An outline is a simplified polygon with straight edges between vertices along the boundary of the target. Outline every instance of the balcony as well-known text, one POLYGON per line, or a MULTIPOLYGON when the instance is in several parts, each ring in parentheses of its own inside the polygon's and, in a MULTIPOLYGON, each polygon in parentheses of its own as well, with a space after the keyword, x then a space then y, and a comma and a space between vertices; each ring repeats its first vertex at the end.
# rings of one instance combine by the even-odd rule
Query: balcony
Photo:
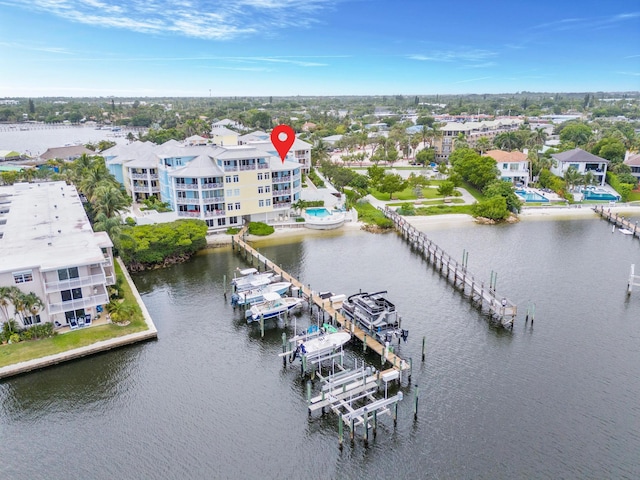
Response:
POLYGON ((291 207, 291 203, 289 202, 280 202, 278 203, 274 202, 273 204, 273 208, 289 208, 291 207))
POLYGON ((226 212, 223 210, 216 210, 212 211, 205 211, 204 213, 205 217, 216 217, 225 216, 226 212))
POLYGON ((149 179, 154 180, 158 179, 158 174, 150 173, 132 173, 128 176, 133 179, 139 179, 144 180, 149 179))
POLYGON ((272 179, 273 183, 284 183, 292 181, 291 180, 291 176, 289 175, 285 175, 287 176, 273 176, 272 179))
POLYGON ((254 164, 252 165, 241 165, 240 168, 241 171, 255 170, 256 169, 256 165, 254 164))
POLYGON ((224 188, 224 184, 222 183, 204 183, 200 185, 203 190, 208 189, 220 189, 224 188))
POLYGON ((175 189, 178 190, 196 190, 198 189, 198 185, 196 184, 187 184, 175 183, 175 189))
POLYGON ((107 293, 102 293, 100 294, 92 295, 88 297, 81 298, 68 301, 53 303, 49 303, 47 307, 49 315, 61 313, 68 311, 81 309, 85 309, 109 303, 109 299, 107 293))
POLYGON ((238 171, 238 166, 224 166, 224 170, 225 172, 238 171))
POLYGON ((269 168, 269 164, 258 164, 257 167, 259 169, 267 169, 269 168))
POLYGON ((224 198, 222 197, 207 197, 209 198, 204 198, 202 199, 204 204, 211 204, 222 203, 224 202, 224 198))
POLYGON ((178 211, 177 213, 179 217, 202 218, 201 217, 201 212, 197 211, 187 211, 189 212, 183 211, 178 211))
POLYGON ((178 197, 176 200, 176 203, 179 204, 200 204, 200 199, 198 198, 182 198, 178 197))
POLYGON ((79 288, 87 286, 100 285, 106 284, 106 277, 104 273, 99 273, 99 274, 58 281, 45 282, 45 293, 50 293, 65 290, 69 290, 75 288, 79 288))

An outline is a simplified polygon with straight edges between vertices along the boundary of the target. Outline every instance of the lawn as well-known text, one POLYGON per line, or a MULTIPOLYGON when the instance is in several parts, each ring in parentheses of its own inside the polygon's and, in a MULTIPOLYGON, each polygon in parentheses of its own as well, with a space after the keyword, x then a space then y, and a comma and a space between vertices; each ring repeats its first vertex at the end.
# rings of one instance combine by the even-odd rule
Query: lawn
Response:
MULTIPOLYGON (((430 186, 422 189, 423 199, 429 200, 438 198, 442 199, 442 196, 438 194, 438 187, 441 181, 435 180, 430 180, 430 186)), ((393 200, 417 200, 413 187, 409 187, 404 190, 393 193, 393 200)), ((383 193, 371 187, 370 192, 376 199, 383 201, 389 201, 389 193, 383 193)))
MULTIPOLYGON (((126 326, 111 324, 95 326, 72 331, 49 338, 40 340, 26 341, 12 344, 0 345, 0 367, 64 352, 72 349, 89 345, 101 341, 148 329, 139 307, 137 307, 135 315, 126 326)), ((137 305, 135 298, 129 285, 124 279, 119 264, 115 262, 116 275, 123 278, 122 287, 125 302, 137 305)))

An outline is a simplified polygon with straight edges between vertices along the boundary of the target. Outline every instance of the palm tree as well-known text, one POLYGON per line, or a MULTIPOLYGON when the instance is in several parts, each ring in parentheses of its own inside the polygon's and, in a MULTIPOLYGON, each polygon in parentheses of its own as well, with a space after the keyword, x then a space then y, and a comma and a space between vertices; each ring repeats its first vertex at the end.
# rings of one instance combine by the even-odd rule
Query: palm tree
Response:
POLYGON ((107 217, 104 212, 101 212, 96 215, 95 220, 93 227, 93 231, 105 231, 109 236, 112 240, 120 234, 121 228, 123 224, 122 220, 119 216, 107 217))
POLYGON ((96 162, 82 172, 82 177, 77 185, 80 191, 85 194, 90 201, 95 201, 95 192, 98 187, 107 183, 115 186, 116 185, 106 167, 104 164, 96 162))
POLYGON ((460 132, 454 140, 454 147, 455 149, 468 148, 469 146, 468 142, 465 137, 464 133, 460 132))
POLYGON ((547 133, 545 129, 543 128, 535 128, 532 132, 531 130, 530 138, 534 146, 535 145, 542 146, 545 142, 547 138, 547 133))
POLYGON ((475 148, 481 155, 483 154, 491 148, 491 141, 488 137, 482 136, 484 137, 481 137, 476 141, 475 148))
POLYGON ((518 148, 519 140, 515 132, 510 131, 508 132, 503 132, 499 134, 495 137, 493 142, 496 147, 503 150, 510 151, 514 150, 518 148))
POLYGON ((27 316, 31 316, 35 317, 44 307, 44 303, 42 301, 33 291, 28 294, 24 295, 23 300, 23 313, 24 311, 23 320, 24 325, 24 320, 27 316))
POLYGON ((567 190, 572 191, 576 185, 579 185, 582 180, 582 176, 576 168, 571 165, 564 174, 564 179, 567 186, 567 190))
POLYGON ((324 161, 329 160, 330 157, 327 144, 321 139, 318 139, 314 144, 311 151, 311 159, 313 165, 317 166, 324 161))
POLYGON ((13 298, 15 297, 16 293, 20 291, 17 287, 13 286, 8 287, 4 286, 0 288, 0 313, 2 313, 2 321, 8 321, 12 318, 9 315, 9 305, 13 305, 13 298))
POLYGON ((131 204, 131 200, 127 195, 123 193, 121 189, 108 183, 102 183, 95 190, 93 200, 93 207, 96 218, 101 212, 107 217, 112 217, 119 212, 123 210, 131 204))

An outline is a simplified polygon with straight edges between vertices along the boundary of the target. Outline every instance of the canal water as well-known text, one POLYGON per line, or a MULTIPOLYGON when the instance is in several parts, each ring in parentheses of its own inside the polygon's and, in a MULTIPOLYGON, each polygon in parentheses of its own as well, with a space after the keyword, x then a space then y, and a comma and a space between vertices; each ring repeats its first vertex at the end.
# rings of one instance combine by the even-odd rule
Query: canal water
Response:
MULTIPOLYGON (((305 384, 299 379, 299 365, 283 367, 280 357, 282 333, 292 334, 315 320, 303 312, 286 329, 282 322, 269 322, 263 339, 257 325, 247 325, 240 312, 233 310, 223 296, 223 276, 248 265, 228 248, 216 249, 187 263, 133 277, 157 326, 160 339, 0 382, 0 477, 8 479, 105 479, 298 478, 325 479, 398 478, 640 478, 640 288, 626 296, 630 264, 640 265, 640 242, 612 230, 603 219, 527 220, 515 225, 493 226, 466 225, 423 228, 429 237, 455 257, 469 251, 468 269, 488 284, 492 271, 497 272, 497 290, 520 306, 513 331, 498 327, 454 289, 395 233, 377 235, 351 230, 256 244, 262 253, 315 289, 346 293, 386 290, 401 314, 410 337, 398 350, 415 361, 411 386, 405 385, 396 429, 390 417, 381 417, 378 435, 366 448, 361 438, 339 450, 336 415, 307 417, 305 384), (527 308, 535 304, 535 324, 523 320, 527 308), (413 419, 413 397, 419 391, 418 420, 413 419), (422 338, 426 339, 426 360, 420 363, 422 338)), ((379 367, 379 357, 362 354, 358 344, 349 347, 348 362, 365 360, 379 367)))

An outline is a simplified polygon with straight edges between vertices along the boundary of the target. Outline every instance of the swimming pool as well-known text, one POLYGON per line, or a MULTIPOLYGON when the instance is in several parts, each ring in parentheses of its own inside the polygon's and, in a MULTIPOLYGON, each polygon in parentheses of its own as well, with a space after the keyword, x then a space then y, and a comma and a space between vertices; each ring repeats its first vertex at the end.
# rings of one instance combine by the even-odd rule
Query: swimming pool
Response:
POLYGON ((331 216, 331 212, 325 208, 321 207, 319 208, 307 208, 305 211, 306 214, 310 216, 317 217, 324 217, 331 216))
POLYGON ((519 196, 525 200, 525 202, 549 202, 549 200, 543 196, 535 192, 530 192, 523 190, 516 190, 515 193, 519 196))
POLYGON ((620 197, 607 192, 602 190, 595 191, 593 190, 583 190, 584 198, 586 200, 594 200, 615 201, 619 201, 620 197))

